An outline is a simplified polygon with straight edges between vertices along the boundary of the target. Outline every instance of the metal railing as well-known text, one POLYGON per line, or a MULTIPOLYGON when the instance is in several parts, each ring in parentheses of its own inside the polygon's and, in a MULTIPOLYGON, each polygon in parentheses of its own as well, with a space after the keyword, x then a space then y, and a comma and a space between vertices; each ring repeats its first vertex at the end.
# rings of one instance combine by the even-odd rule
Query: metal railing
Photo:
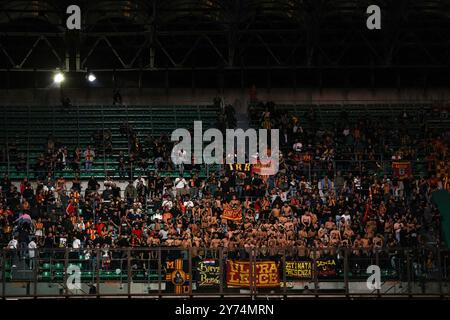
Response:
POLYGON ((85 297, 184 296, 196 297, 213 296, 254 297, 260 296, 275 297, 317 297, 324 296, 347 297, 357 296, 390 297, 414 297, 419 296, 450 297, 450 280, 448 272, 450 266, 449 249, 436 247, 356 250, 349 248, 310 249, 301 247, 236 249, 215 248, 179 248, 163 247, 114 249, 110 248, 64 249, 39 249, 33 250, 23 247, 16 250, 3 250, 0 255, 1 281, 0 297, 6 298, 29 297, 85 297))

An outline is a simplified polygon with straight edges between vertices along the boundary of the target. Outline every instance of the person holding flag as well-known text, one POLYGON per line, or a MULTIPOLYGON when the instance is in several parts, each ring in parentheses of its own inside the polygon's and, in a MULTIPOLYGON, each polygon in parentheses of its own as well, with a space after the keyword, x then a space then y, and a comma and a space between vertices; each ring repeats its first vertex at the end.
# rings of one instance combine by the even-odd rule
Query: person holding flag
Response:
POLYGON ((66 209, 66 213, 69 217, 75 215, 77 207, 77 203, 73 201, 69 201, 69 203, 66 209))

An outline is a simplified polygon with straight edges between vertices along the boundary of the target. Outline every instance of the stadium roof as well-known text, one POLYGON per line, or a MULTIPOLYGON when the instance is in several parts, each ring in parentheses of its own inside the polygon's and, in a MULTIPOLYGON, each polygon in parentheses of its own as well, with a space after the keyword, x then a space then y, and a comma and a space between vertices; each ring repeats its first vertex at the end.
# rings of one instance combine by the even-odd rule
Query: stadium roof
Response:
POLYGON ((434 79, 447 79, 450 62, 450 2, 442 0, 406 0, 384 1, 360 0, 149 0, 117 1, 16 0, 0 2, 0 71, 49 72, 57 67, 77 72, 92 70, 99 72, 146 72, 208 70, 302 70, 317 78, 317 72, 330 69, 361 70, 420 70, 424 76, 434 79), (81 8, 83 28, 79 31, 67 31, 66 26, 66 7, 77 3, 81 8), (377 3, 382 9, 382 30, 369 31, 366 27, 366 7, 377 3))

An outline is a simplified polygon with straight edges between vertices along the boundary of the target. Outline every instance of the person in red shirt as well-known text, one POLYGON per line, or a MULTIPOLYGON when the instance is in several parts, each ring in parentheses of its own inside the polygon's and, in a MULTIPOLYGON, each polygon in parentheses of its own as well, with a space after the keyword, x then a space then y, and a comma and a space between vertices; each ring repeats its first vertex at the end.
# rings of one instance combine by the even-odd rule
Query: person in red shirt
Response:
POLYGON ((142 230, 136 225, 132 231, 132 235, 134 235, 140 240, 142 236, 142 230))
POLYGON ((100 219, 99 221, 96 225, 96 229, 98 234, 102 234, 103 228, 104 230, 105 225, 100 219))

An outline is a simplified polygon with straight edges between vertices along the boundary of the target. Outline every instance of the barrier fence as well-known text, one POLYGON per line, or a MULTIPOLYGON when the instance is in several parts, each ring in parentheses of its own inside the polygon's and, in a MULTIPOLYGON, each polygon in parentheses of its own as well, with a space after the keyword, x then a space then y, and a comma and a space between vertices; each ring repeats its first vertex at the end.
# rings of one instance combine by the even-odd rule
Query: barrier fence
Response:
POLYGON ((1 253, 1 280, 0 297, 5 298, 83 297, 154 297, 187 296, 194 297, 217 296, 249 297, 266 296, 304 297, 311 296, 334 296, 338 297, 365 296, 383 297, 450 296, 450 280, 448 274, 450 265, 449 250, 437 247, 390 249, 355 250, 350 248, 310 249, 299 247, 277 248, 273 247, 229 250, 224 248, 191 248, 185 249, 165 247, 117 249, 113 248, 61 249, 29 249, 25 247, 17 250, 4 249, 1 253))

